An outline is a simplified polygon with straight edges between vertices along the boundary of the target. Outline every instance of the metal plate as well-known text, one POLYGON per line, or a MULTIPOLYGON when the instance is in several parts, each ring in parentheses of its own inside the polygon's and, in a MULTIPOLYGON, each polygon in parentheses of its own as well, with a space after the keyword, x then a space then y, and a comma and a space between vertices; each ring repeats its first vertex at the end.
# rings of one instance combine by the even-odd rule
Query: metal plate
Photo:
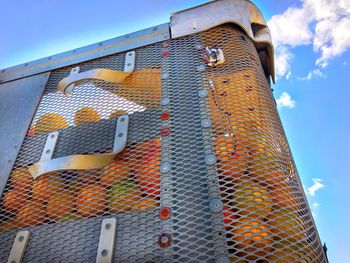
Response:
POLYGON ((0 196, 1 196, 9 175, 29 126, 39 102, 42 93, 49 76, 49 74, 47 73, 26 78, 0 85, 0 121, 1 125, 0 134, 0 196))

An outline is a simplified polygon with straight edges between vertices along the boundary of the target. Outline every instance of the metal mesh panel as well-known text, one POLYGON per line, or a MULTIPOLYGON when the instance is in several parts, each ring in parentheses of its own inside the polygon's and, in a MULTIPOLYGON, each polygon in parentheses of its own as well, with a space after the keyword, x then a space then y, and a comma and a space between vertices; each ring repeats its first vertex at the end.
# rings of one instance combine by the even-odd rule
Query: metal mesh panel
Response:
POLYGON ((81 71, 98 68, 123 70, 125 53, 119 54, 52 71, 42 99, 19 154, 1 200, 0 235, 0 262, 6 261, 16 232, 22 229, 30 229, 31 235, 23 262, 95 262, 101 223, 104 217, 115 217, 117 221, 115 262, 223 262, 228 258, 234 262, 324 262, 325 258, 294 165, 270 89, 266 81, 254 44, 245 34, 229 26, 221 26, 205 32, 136 49, 136 70, 122 85, 99 81, 82 81, 77 84, 73 93, 67 97, 56 91, 57 82, 69 75, 72 67, 79 66, 81 71), (52 158, 76 154, 107 153, 112 151, 117 120, 121 114, 130 114, 129 131, 126 149, 109 164, 101 169, 75 171, 69 170, 51 173, 33 180, 26 168, 39 160, 49 132, 59 130, 59 138, 52 158), (225 63, 214 68, 206 67, 201 49, 207 46, 218 47, 224 51, 225 63))
MULTIPOLYGON (((52 73, 37 111, 20 152, 2 198, 2 213, 0 229, 2 235, 0 252, 1 262, 6 261, 12 244, 13 233, 23 228, 30 229, 31 239, 24 258, 24 262, 95 262, 102 217, 116 217, 118 221, 115 260, 134 262, 145 259, 153 260, 163 253, 158 251, 159 245, 155 242, 160 230, 158 211, 160 195, 160 117, 161 82, 160 78, 162 55, 161 57, 162 44, 156 44, 136 50, 136 59, 135 72, 120 85, 102 81, 83 81, 77 84, 72 94, 65 96, 56 90, 57 82, 69 75, 72 67, 60 69, 52 73), (126 149, 114 159, 112 163, 100 169, 89 170, 53 172, 33 180, 27 169, 30 164, 38 162, 45 144, 48 132, 59 130, 59 136, 53 158, 75 154, 107 153, 112 151, 117 118, 123 114, 130 114, 129 134, 126 149)), ((123 53, 85 63, 79 65, 81 71, 97 68, 105 68, 123 70, 125 53, 123 53)))
POLYGON ((223 210, 225 231, 230 259, 235 262, 268 262, 272 261, 283 262, 324 262, 325 258, 299 181, 285 136, 270 89, 265 78, 253 43, 242 33, 227 26, 223 26, 202 34, 202 46, 213 46, 220 47, 225 53, 225 64, 206 71, 207 80, 212 82, 209 88, 208 104, 210 117, 213 122, 212 129, 212 145, 215 150, 217 161, 216 167, 219 179, 219 186, 223 203, 223 210))

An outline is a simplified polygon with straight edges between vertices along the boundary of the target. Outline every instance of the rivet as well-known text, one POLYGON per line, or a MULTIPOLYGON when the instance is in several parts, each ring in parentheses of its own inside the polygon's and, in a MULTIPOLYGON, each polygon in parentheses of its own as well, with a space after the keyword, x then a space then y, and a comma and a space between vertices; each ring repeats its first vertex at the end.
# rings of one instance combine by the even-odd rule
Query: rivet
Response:
POLYGON ((14 260, 12 260, 11 263, 16 263, 16 261, 14 260))
POLYGON ((163 112, 161 115, 161 120, 168 120, 170 115, 170 113, 168 112, 163 112))
POLYGON ((171 164, 168 162, 163 162, 160 167, 161 174, 162 173, 167 173, 169 172, 171 168, 171 164))
POLYGON ((202 64, 202 65, 197 66, 196 69, 197 71, 201 72, 205 71, 206 68, 205 65, 202 64))
POLYGON ((169 73, 167 72, 165 72, 161 74, 161 79, 165 79, 169 78, 169 73))
POLYGON ((216 213, 217 213, 221 212, 223 208, 223 204, 221 200, 218 198, 214 198, 212 199, 211 199, 209 204, 211 212, 216 213))
POLYGON ((111 224, 109 223, 108 222, 105 226, 105 229, 108 230, 111 228, 111 224))
POLYGON ((163 98, 161 101, 161 105, 164 106, 168 105, 170 103, 170 99, 168 98, 163 98))
POLYGON ((212 165, 216 163, 216 156, 213 154, 209 154, 205 157, 205 161, 207 165, 212 165))
POLYGON ((171 208, 167 207, 162 207, 160 210, 159 215, 162 220, 166 220, 170 218, 171 216, 171 208))
POLYGON ((128 56, 132 56, 132 53, 130 52, 129 51, 128 56))
POLYGON ((169 51, 165 50, 162 52, 162 57, 164 58, 168 58, 169 54, 169 51))
POLYGON ((169 42, 166 41, 162 43, 163 48, 165 48, 169 47, 169 42))
POLYGON ((108 250, 106 249, 104 249, 101 251, 101 255, 104 257, 108 255, 108 250))
POLYGON ((202 90, 204 89, 200 90, 199 93, 198 91, 199 97, 204 98, 208 96, 208 91, 206 90, 202 90))
POLYGON ((207 128, 211 126, 212 122, 210 119, 203 119, 201 122, 201 124, 203 128, 207 128))
POLYGON ((131 65, 131 63, 127 63, 127 66, 130 67, 131 65))
POLYGON ((53 135, 52 133, 50 137, 53 139, 55 137, 54 133, 53 135))
POLYGON ((172 242, 172 238, 171 234, 167 233, 162 233, 159 235, 158 242, 160 246, 160 247, 164 248, 170 246, 171 242, 172 242))
POLYGON ((124 122, 125 120, 125 118, 121 118, 121 122, 124 122))
POLYGON ((160 135, 163 136, 168 136, 170 133, 170 128, 166 127, 163 127, 160 132, 160 135))
POLYGON ((50 152, 49 148, 47 151, 46 149, 46 154, 49 154, 50 152))
POLYGON ((196 44, 195 47, 196 50, 202 50, 202 45, 198 44, 196 44))
POLYGON ((22 242, 24 240, 24 236, 20 236, 18 239, 19 242, 22 242))
POLYGON ((118 135, 119 137, 123 137, 124 134, 123 133, 119 133, 118 135))

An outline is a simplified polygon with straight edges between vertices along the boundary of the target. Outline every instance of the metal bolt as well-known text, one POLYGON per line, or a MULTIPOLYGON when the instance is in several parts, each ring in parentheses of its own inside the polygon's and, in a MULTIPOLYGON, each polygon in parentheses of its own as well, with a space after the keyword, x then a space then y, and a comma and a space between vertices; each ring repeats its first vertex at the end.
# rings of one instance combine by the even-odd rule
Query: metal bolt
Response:
POLYGON ((169 172, 171 168, 171 164, 168 162, 163 162, 161 165, 160 169, 161 173, 167 173, 169 172))
POLYGON ((162 233, 159 235, 158 242, 160 246, 160 247, 164 248, 170 246, 172 242, 172 235, 168 233, 162 233))
POLYGON ((170 135, 170 128, 166 127, 163 127, 160 132, 160 135, 165 137, 170 135))
POLYGON ((109 223, 108 222, 105 226, 105 229, 108 230, 111 228, 111 224, 109 223))
POLYGON ((125 120, 125 118, 121 118, 121 120, 119 121, 124 122, 125 120))
POLYGON ((131 63, 127 63, 127 66, 130 67, 131 65, 131 63))
POLYGON ((169 78, 169 73, 168 72, 164 72, 163 74, 162 72, 161 79, 165 79, 169 78))
POLYGON ((163 42, 162 46, 163 44, 163 48, 167 48, 169 45, 169 43, 167 42, 163 42))
POLYGON ((167 243, 169 240, 168 236, 165 235, 161 237, 161 242, 163 243, 167 243))
POLYGON ((195 47, 196 50, 201 50, 202 49, 202 45, 198 44, 196 44, 195 47))
POLYGON ((108 255, 108 250, 106 249, 104 249, 101 251, 101 255, 104 257, 108 255))
POLYGON ((209 154, 205 157, 205 161, 207 165, 212 165, 216 163, 216 156, 213 154, 209 154))
POLYGON ((123 133, 119 133, 118 135, 119 137, 123 137, 123 133))
POLYGON ((204 98, 208 96, 208 91, 206 90, 201 90, 198 92, 199 96, 199 97, 204 98))
POLYGON ((46 150, 46 154, 49 154, 50 152, 50 150, 46 150))
POLYGON ((210 119, 203 119, 201 122, 201 124, 203 128, 207 128, 211 126, 212 122, 210 119))
POLYGON ((210 200, 210 204, 209 204, 211 212, 216 213, 217 213, 221 212, 223 208, 223 204, 221 200, 218 198, 214 198, 210 200))
POLYGON ((197 71, 201 72, 205 71, 206 68, 205 65, 202 64, 202 65, 197 66, 196 69, 197 71))
POLYGON ((164 106, 168 105, 170 103, 170 99, 168 98, 163 98, 161 101, 161 105, 164 106))
POLYGON ((25 239, 24 238, 23 236, 19 236, 18 241, 21 242, 25 239))

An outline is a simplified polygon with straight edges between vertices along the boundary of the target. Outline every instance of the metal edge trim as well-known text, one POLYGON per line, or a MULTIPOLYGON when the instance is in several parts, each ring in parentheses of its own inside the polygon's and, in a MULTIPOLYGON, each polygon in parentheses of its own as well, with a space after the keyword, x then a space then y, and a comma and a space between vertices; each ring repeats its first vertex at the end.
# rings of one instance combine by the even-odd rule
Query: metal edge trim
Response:
POLYGON ((165 40, 170 39, 169 23, 165 23, 159 25, 114 38, 65 52, 30 62, 21 64, 15 66, 0 70, 0 84, 25 77, 67 66, 106 56, 113 54, 159 42, 165 40))
POLYGON ((269 56, 270 76, 275 84, 274 52, 274 49, 269 29, 259 9, 250 0, 219 0, 210 2, 174 13, 171 15, 170 28, 172 38, 177 38, 201 32, 223 24, 231 23, 240 27, 253 41, 257 48, 266 47, 269 56), (259 25, 259 29, 254 31, 251 24, 255 24, 259 25))

